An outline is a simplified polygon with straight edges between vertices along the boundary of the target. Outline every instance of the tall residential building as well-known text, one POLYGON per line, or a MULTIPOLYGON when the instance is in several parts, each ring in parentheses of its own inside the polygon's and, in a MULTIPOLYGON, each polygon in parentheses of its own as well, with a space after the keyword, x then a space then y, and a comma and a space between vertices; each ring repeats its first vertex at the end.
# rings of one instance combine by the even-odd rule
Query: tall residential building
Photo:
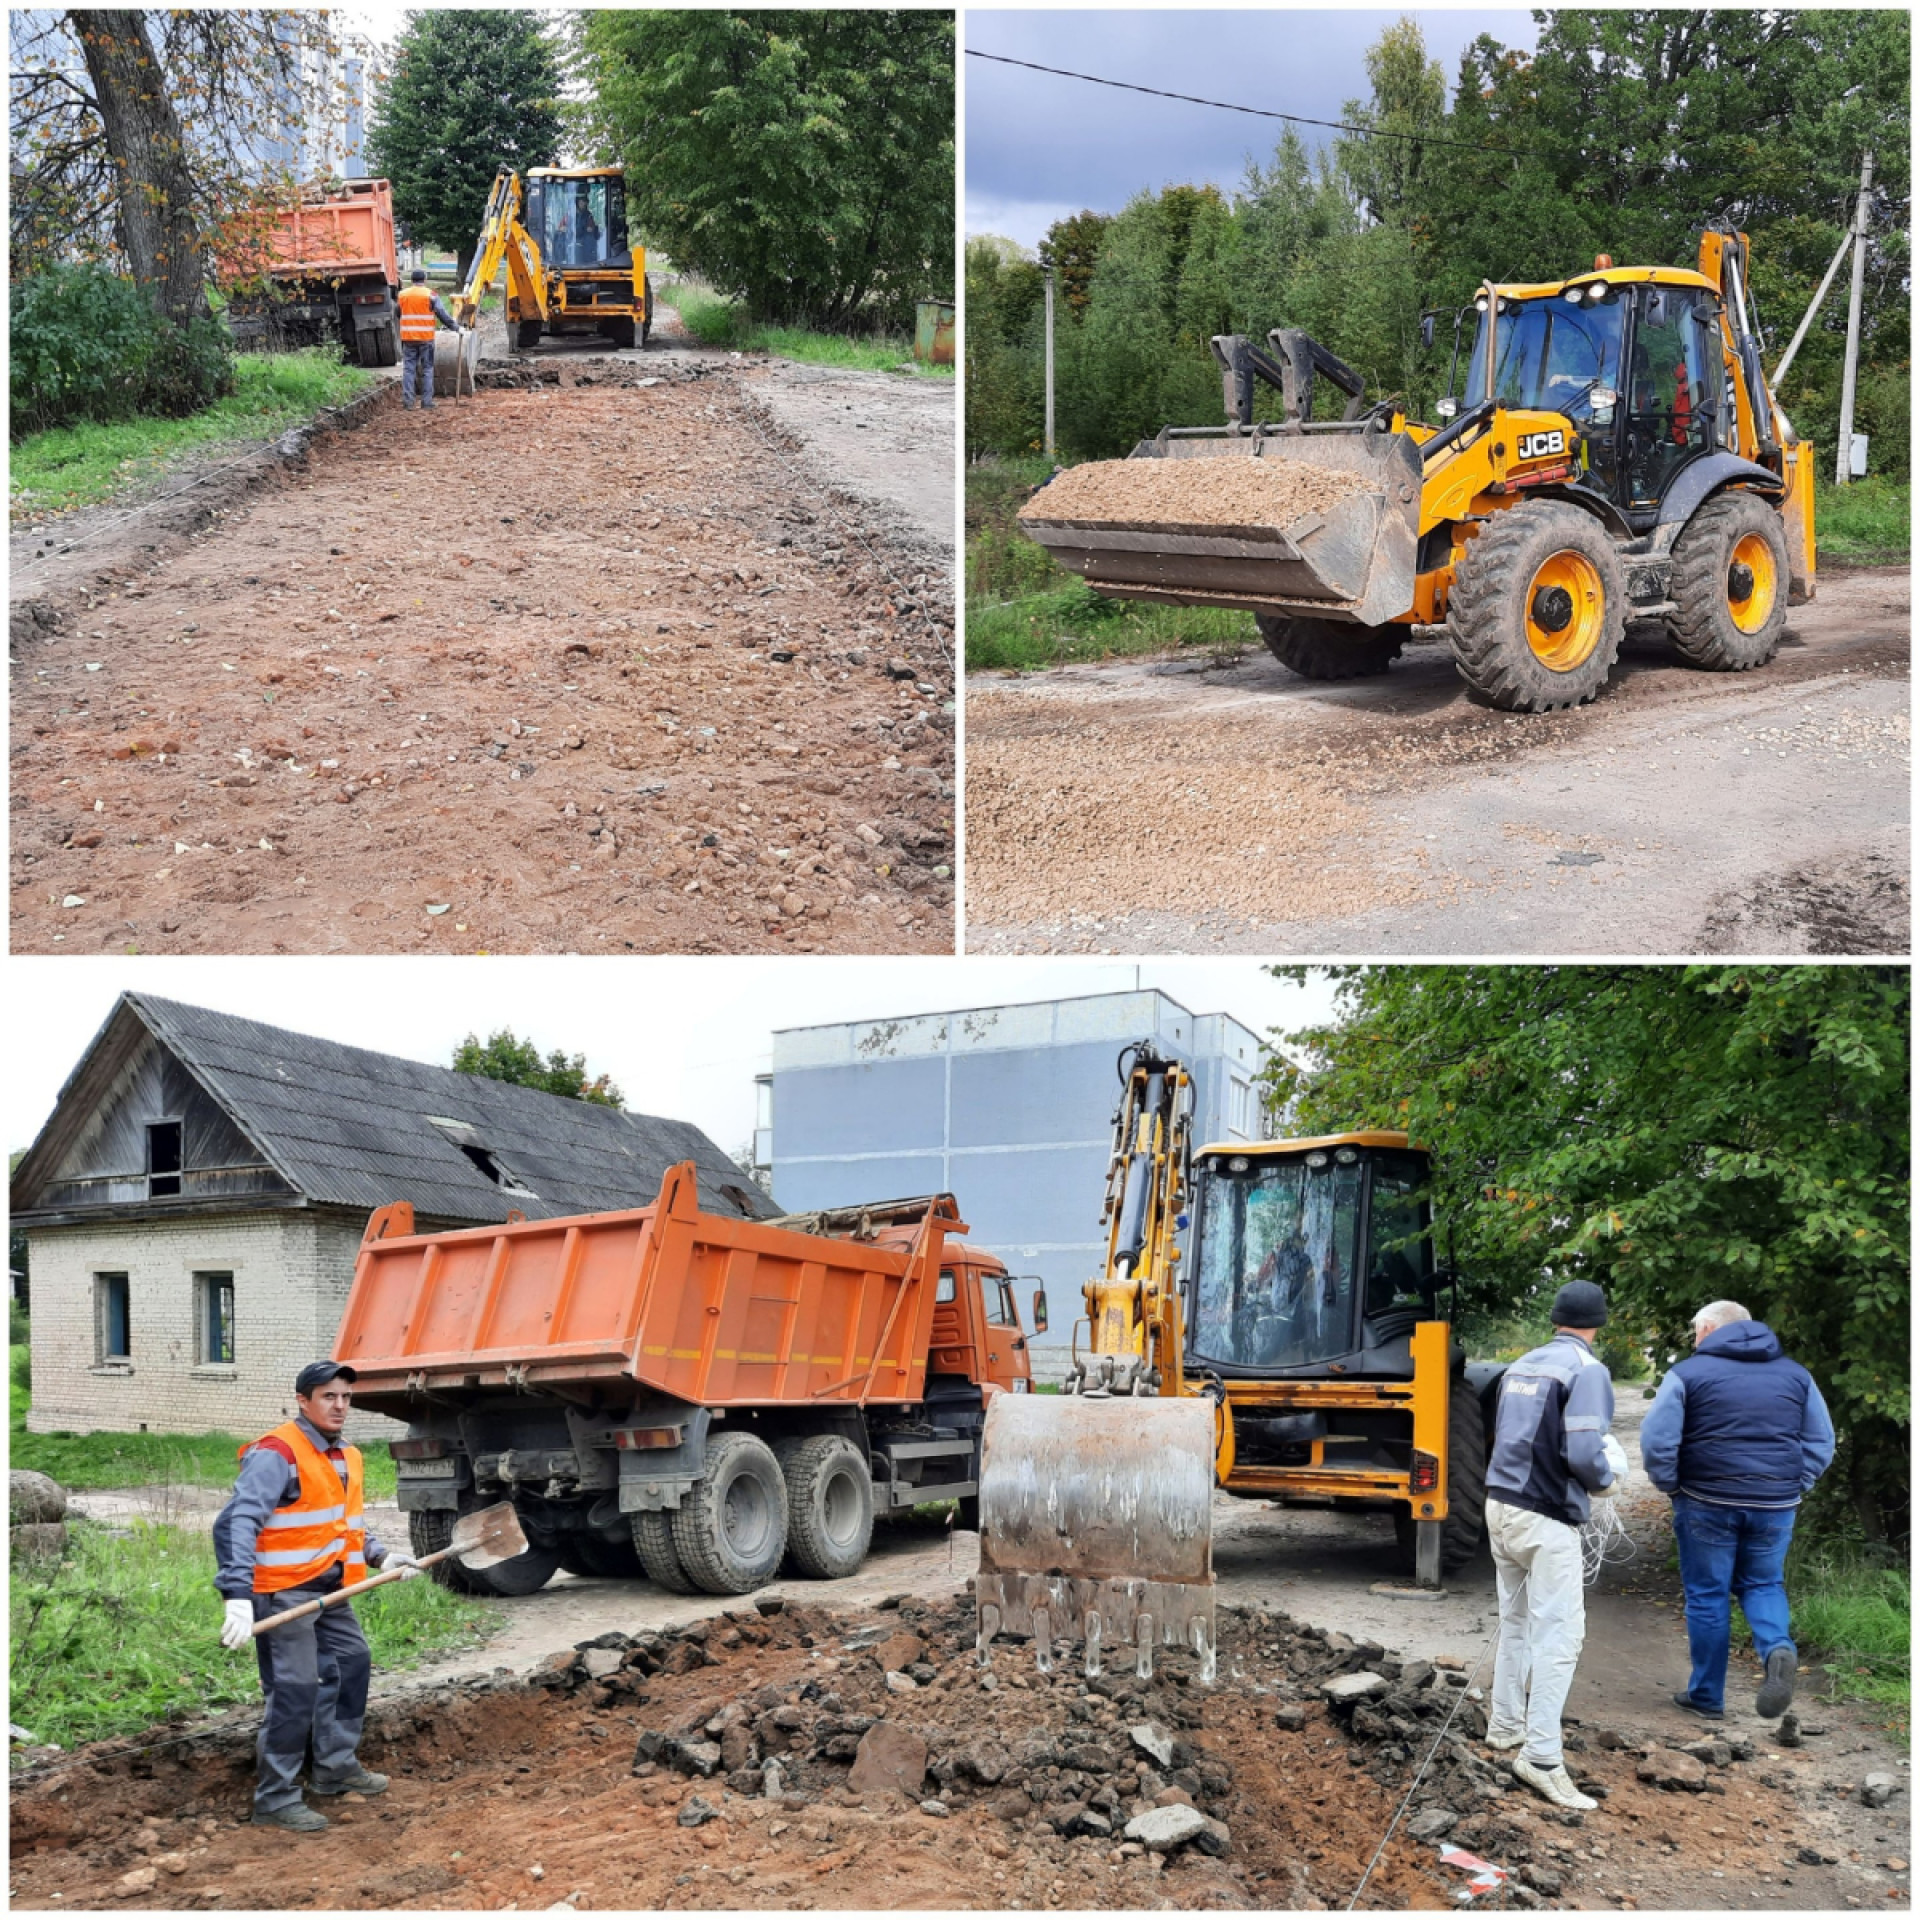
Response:
POLYGON ((1051 1343, 1065 1343, 1080 1307, 1079 1289, 1105 1258, 1101 1213, 1122 1048, 1146 1038, 1187 1063, 1195 1078, 1194 1144, 1259 1137, 1262 1113, 1256 1078, 1265 1050, 1257 1033, 1224 1012, 1196 1015, 1160 990, 1149 989, 918 1016, 781 1030, 773 1036, 772 1073, 762 1077, 755 1156, 771 1173, 776 1202, 795 1211, 946 1190, 956 1194, 973 1239, 1048 1288, 1051 1343))

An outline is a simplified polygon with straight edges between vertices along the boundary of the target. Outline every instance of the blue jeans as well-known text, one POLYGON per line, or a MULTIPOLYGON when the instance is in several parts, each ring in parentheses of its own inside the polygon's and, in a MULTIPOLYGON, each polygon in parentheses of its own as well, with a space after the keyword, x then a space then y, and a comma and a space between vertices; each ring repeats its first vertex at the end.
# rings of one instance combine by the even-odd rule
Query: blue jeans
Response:
POLYGON ((1723 1709, 1730 1640, 1731 1598, 1737 1595, 1750 1628, 1756 1653, 1762 1661, 1778 1648, 1793 1648, 1783 1567, 1794 1527, 1795 1511, 1720 1506, 1675 1493, 1671 1502, 1685 1597, 1685 1610, 1692 1667, 1687 1697, 1696 1707, 1716 1711, 1723 1709))

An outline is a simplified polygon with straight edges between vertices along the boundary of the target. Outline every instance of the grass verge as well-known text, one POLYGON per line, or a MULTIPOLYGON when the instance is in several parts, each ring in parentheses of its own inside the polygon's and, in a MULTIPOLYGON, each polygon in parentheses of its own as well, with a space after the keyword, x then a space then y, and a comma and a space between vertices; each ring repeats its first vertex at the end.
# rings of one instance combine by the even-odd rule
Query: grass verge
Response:
POLYGON ((953 366, 929 367, 913 361, 913 340, 901 335, 841 335, 753 322, 739 304, 683 283, 660 293, 660 298, 674 305, 687 332, 703 344, 743 352, 764 352, 799 361, 863 370, 906 371, 919 376, 950 380, 955 376, 953 366))
MULTIPOLYGON (((179 1486, 230 1488, 236 1476, 238 1448, 247 1437, 218 1432, 195 1435, 105 1432, 81 1435, 68 1432, 28 1432, 26 1421, 32 1395, 21 1382, 17 1362, 10 1386, 10 1467, 44 1473, 69 1490, 179 1486)), ((369 1501, 392 1501, 396 1492, 396 1470, 385 1443, 363 1447, 365 1492, 369 1501)))
POLYGON ((1059 664, 1196 648, 1227 657, 1261 644, 1252 616, 1241 611, 1184 608, 1118 600, 1093 592, 1080 577, 1059 569, 1044 550, 1019 531, 1016 514, 1032 491, 1048 477, 1052 467, 1042 458, 1011 460, 989 458, 968 466, 966 481, 967 551, 966 669, 1029 671, 1059 664))
POLYGON ((10 514, 13 521, 27 523, 110 499, 153 475, 185 451, 220 443, 272 438, 323 406, 338 405, 362 391, 377 376, 344 363, 335 350, 316 348, 287 353, 235 355, 236 392, 180 420, 145 417, 110 423, 91 422, 27 435, 11 447, 10 514))
MULTIPOLYGON (((249 1650, 230 1652, 218 1643, 223 1607, 213 1587, 215 1561, 208 1536, 162 1525, 111 1530, 85 1522, 70 1522, 70 1547, 56 1562, 15 1562, 10 1589, 10 1717, 40 1741, 69 1747, 259 1703, 257 1663, 249 1650)), ((441 1651, 479 1645, 495 1622, 484 1607, 425 1578, 394 1583, 356 1605, 377 1669, 405 1667, 441 1651)))
POLYGON ((1833 1696, 1858 1699, 1878 1710, 1904 1734, 1911 1714, 1911 1580, 1908 1568, 1871 1562, 1856 1552, 1813 1545, 1802 1555, 1796 1552, 1788 1574, 1792 1629, 1804 1664, 1811 1660, 1823 1666, 1833 1696))
POLYGON ((1815 499, 1816 559, 1861 565, 1904 562, 1910 555, 1911 483, 1882 475, 1838 487, 1827 481, 1817 481, 1815 499))

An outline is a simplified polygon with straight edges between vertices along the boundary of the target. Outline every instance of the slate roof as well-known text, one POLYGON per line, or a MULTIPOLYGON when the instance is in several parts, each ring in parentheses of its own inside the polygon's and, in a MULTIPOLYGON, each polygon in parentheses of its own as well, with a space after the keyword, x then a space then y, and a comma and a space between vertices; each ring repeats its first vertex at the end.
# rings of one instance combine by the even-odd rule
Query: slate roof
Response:
POLYGON ((681 1160, 695 1161, 704 1209, 767 1218, 779 1211, 704 1132, 690 1123, 591 1104, 295 1032, 195 1006, 126 992, 63 1090, 40 1137, 15 1172, 15 1213, 31 1211, 33 1191, 56 1170, 59 1153, 85 1118, 86 1096, 105 1093, 94 1057, 104 1051, 125 1058, 135 1020, 175 1055, 308 1203, 368 1210, 403 1199, 424 1219, 490 1224, 515 1207, 534 1219, 652 1204, 665 1169, 681 1160), (464 1154, 434 1118, 462 1122, 531 1193, 501 1188, 464 1154))

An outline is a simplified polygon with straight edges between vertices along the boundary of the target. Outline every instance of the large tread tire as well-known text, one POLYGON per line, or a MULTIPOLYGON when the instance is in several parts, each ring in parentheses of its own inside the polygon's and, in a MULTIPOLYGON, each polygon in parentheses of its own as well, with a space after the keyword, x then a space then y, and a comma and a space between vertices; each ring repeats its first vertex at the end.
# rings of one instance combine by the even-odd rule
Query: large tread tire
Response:
POLYGON ((616 350, 630 350, 635 346, 636 338, 635 323, 630 317, 613 323, 609 339, 616 350))
POLYGON ((523 1552, 494 1566, 468 1570, 468 1577, 478 1582, 478 1591, 508 1598, 525 1597, 546 1587, 561 1565, 558 1550, 536 1544, 529 1537, 529 1544, 523 1552))
POLYGON ((392 367, 398 363, 399 354, 396 330, 391 323, 383 326, 362 331, 357 340, 358 356, 361 366, 375 368, 392 367))
POLYGON ((754 1434, 735 1431, 708 1442, 705 1471, 673 1514, 673 1540, 683 1569, 699 1589, 716 1594, 751 1592, 775 1579, 786 1551, 788 1538, 788 1503, 785 1482, 773 1451, 754 1434))
POLYGON ((685 1595, 700 1591, 683 1567, 674 1543, 671 1511, 634 1511, 628 1518, 637 1556, 647 1578, 665 1591, 685 1595))
POLYGON ((863 1564, 870 1547, 874 1521, 873 1481, 866 1455, 843 1435, 818 1435, 776 1449, 788 1492, 788 1562, 800 1577, 823 1579, 847 1578, 863 1564))
MULTIPOLYGON (((1485 1522, 1487 1446, 1482 1406, 1463 1376, 1455 1375, 1450 1385, 1448 1445, 1448 1515, 1442 1526, 1441 1573, 1454 1574, 1473 1560, 1484 1540, 1485 1522)), ((1412 1570, 1418 1525, 1408 1509, 1396 1509, 1396 1533, 1406 1565, 1412 1570)))
POLYGON ((598 1577, 613 1579, 638 1579, 643 1577, 644 1571, 630 1534, 624 1539, 611 1539, 598 1532, 582 1535, 581 1550, 586 1563, 595 1569, 598 1577))
POLYGON ((1257 614, 1255 619, 1265 644, 1276 659, 1302 678, 1318 681, 1338 681, 1384 674, 1401 652, 1408 636, 1402 627, 1383 629, 1316 619, 1257 614))
POLYGON ((1498 511, 1467 544, 1448 596, 1446 627, 1457 668, 1472 689, 1492 705, 1509 711, 1543 713, 1587 703, 1602 690, 1615 662, 1626 626, 1627 590, 1624 569, 1611 537, 1597 519, 1575 506, 1554 500, 1535 500, 1498 511), (1580 555, 1599 576, 1598 633, 1586 658, 1562 670, 1546 663, 1529 643, 1527 594, 1537 571, 1561 551, 1580 555))
MULTIPOLYGON (((423 1559, 429 1554, 442 1552, 450 1545, 457 1514, 445 1509, 417 1509, 408 1514, 409 1544, 416 1559, 423 1559)), ((428 1569, 430 1576, 452 1592, 471 1595, 490 1591, 481 1585, 478 1576, 469 1572, 457 1560, 449 1558, 428 1569)))
POLYGON ((536 347, 542 335, 542 322, 536 319, 518 324, 514 330, 514 350, 522 352, 529 351, 536 347))
POLYGON ((555 1549, 561 1570, 580 1578, 601 1578, 597 1568, 591 1563, 584 1543, 579 1536, 569 1536, 565 1543, 555 1549))
POLYGON ((1699 509, 1674 546, 1669 592, 1677 610, 1667 620, 1676 649, 1692 664, 1712 671, 1745 672, 1772 660, 1786 627, 1790 559, 1782 515, 1751 493, 1729 492, 1715 496, 1699 509), (1763 542, 1772 559, 1770 603, 1758 623, 1745 630, 1735 618, 1729 578, 1736 549, 1751 539, 1763 542))

